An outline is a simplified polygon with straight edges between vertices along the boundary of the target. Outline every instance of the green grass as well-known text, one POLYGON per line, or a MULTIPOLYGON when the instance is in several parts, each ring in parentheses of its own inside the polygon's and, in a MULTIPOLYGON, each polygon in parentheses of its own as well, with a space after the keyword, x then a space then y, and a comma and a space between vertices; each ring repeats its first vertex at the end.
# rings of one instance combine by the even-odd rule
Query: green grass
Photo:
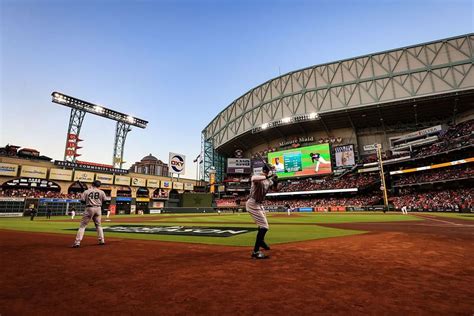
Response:
MULTIPOLYGON (((269 223, 295 224, 342 223, 371 222, 413 221, 422 220, 412 216, 397 214, 363 213, 323 213, 319 214, 311 213, 306 214, 302 213, 295 215, 286 216, 285 213, 278 213, 278 217, 271 213, 267 216, 269 223)), ((195 222, 221 223, 225 222, 246 223, 253 223, 252 219, 248 213, 244 213, 239 215, 235 214, 225 214, 218 216, 211 216, 207 215, 190 217, 185 215, 183 217, 170 219, 165 218, 161 219, 156 219, 160 222, 171 221, 182 223, 195 222)))
MULTIPOLYGON (((279 217, 270 214, 268 217, 270 225, 270 229, 266 239, 269 244, 277 244, 344 236, 365 233, 362 231, 332 228, 316 225, 322 223, 380 222, 422 220, 412 216, 393 214, 317 214, 313 213, 279 217)), ((223 214, 219 216, 209 216, 212 214, 180 214, 178 218, 176 214, 165 214, 157 215, 139 222, 119 223, 131 218, 141 218, 136 215, 113 217, 111 222, 102 221, 104 226, 115 225, 170 225, 231 227, 256 227, 248 213, 243 214, 223 214)), ((80 217, 73 221, 68 217, 62 216, 47 220, 43 217, 36 218, 33 222, 26 217, 20 218, 6 218, 0 219, 0 229, 65 234, 71 235, 71 241, 79 225, 80 217), (69 220, 61 223, 55 220, 69 220)), ((256 231, 230 237, 210 237, 165 235, 113 233, 107 232, 105 237, 112 237, 132 239, 170 241, 175 242, 203 243, 207 244, 237 246, 249 246, 254 243, 256 231)), ((95 236, 95 232, 86 232, 86 236, 95 236)), ((87 227, 94 228, 93 222, 87 227)))

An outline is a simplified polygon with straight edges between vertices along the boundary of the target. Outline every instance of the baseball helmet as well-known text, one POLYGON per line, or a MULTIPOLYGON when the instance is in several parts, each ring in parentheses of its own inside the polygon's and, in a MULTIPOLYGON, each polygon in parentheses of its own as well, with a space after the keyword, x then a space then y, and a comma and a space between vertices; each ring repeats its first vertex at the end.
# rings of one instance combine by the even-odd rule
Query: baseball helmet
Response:
POLYGON ((101 186, 101 182, 98 180, 96 180, 91 184, 95 187, 100 187, 101 186))

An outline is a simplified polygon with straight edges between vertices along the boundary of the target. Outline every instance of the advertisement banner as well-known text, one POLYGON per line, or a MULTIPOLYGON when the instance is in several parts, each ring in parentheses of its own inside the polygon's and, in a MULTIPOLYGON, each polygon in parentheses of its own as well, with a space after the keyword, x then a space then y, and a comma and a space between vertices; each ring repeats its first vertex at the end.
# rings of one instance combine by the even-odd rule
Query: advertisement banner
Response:
POLYGON ((179 174, 184 174, 185 172, 185 155, 170 152, 169 155, 169 171, 170 173, 179 174))
POLYGON ((210 173, 209 178, 210 176, 210 192, 213 193, 215 192, 215 172, 211 172, 213 173, 210 173))
POLYGON ((74 181, 89 182, 93 182, 95 174, 93 172, 81 171, 74 171, 74 181))
POLYGON ((150 198, 144 197, 137 197, 136 200, 136 202, 149 202, 150 200, 150 198))
POLYGON ((419 137, 431 134, 438 133, 442 131, 442 125, 436 125, 438 126, 433 126, 425 129, 410 133, 400 136, 395 137, 391 137, 390 140, 400 141, 407 140, 414 138, 419 138, 419 137))
POLYGON ((263 166, 265 165, 263 161, 260 159, 253 159, 251 162, 252 170, 252 174, 254 175, 262 173, 263 166))
MULTIPOLYGON (((153 201, 152 203, 152 207, 155 208, 160 208, 164 207, 164 203, 166 202, 160 201, 153 201)), ((161 213, 161 210, 154 210, 150 209, 150 214, 157 214, 161 213)))
POLYGON ((114 177, 112 176, 114 175, 104 174, 97 173, 95 177, 96 180, 101 181, 102 184, 113 184, 114 177))
POLYGON ((22 165, 21 170, 20 176, 23 177, 30 177, 35 178, 46 179, 47 177, 47 168, 43 167, 41 167, 22 165))
POLYGON ((16 177, 18 173, 18 165, 6 163, 0 163, 0 176, 11 176, 16 177))
POLYGON ((9 197, 0 197, 0 201, 17 202, 24 202, 25 198, 9 197))
POLYGON ((131 180, 132 186, 145 187, 146 185, 146 180, 147 179, 143 178, 132 177, 131 180))
POLYGON ((472 158, 467 158, 459 160, 444 163, 436 164, 432 164, 432 165, 415 168, 406 169, 402 170, 395 171, 391 171, 390 174, 391 175, 399 174, 408 173, 421 171, 433 169, 442 168, 454 166, 467 163, 474 162, 474 157, 470 157, 472 158))
POLYGON ((56 185, 53 181, 37 178, 22 178, 18 179, 14 179, 4 183, 5 186, 14 187, 22 187, 39 188, 37 187, 44 188, 59 188, 57 184, 56 185))
POLYGON ((251 161, 250 159, 242 158, 228 158, 227 161, 227 173, 244 174, 250 174, 251 172, 251 161))
POLYGON ((120 185, 124 185, 129 186, 130 184, 130 177, 124 176, 120 176, 116 175, 115 178, 115 184, 120 185))
POLYGON ((184 183, 184 190, 191 191, 194 189, 194 184, 190 183, 184 183))
POLYGON ((82 161, 71 162, 67 161, 60 161, 56 160, 54 163, 56 166, 69 168, 73 168, 77 170, 82 170, 100 172, 120 174, 127 174, 129 171, 126 169, 114 168, 111 166, 103 164, 100 164, 82 161))
POLYGON ((348 145, 347 145, 335 147, 335 151, 336 165, 338 167, 346 167, 353 166, 355 165, 354 146, 355 145, 350 144, 348 145))
POLYGON ((184 187, 183 183, 179 182, 173 182, 173 186, 172 184, 173 189, 182 190, 184 189, 184 187))
POLYGON ((160 186, 160 188, 171 189, 172 187, 172 182, 170 181, 161 181, 160 186))
POLYGON ((363 147, 364 151, 375 151, 377 149, 377 145, 380 145, 378 144, 367 144, 369 145, 364 145, 363 147))
POLYGON ((300 176, 323 175, 332 173, 330 148, 328 143, 309 146, 268 153, 268 162, 274 166, 279 178, 287 178, 300 176))
POLYGON ((160 186, 160 180, 156 179, 148 179, 147 182, 147 187, 154 188, 159 188, 160 186))
POLYGON ((17 212, 19 213, 10 212, 12 213, 8 212, 10 213, 0 213, 0 217, 21 217, 23 216, 23 212, 17 212))
POLYGON ((50 169, 49 178, 51 180, 56 180, 71 181, 73 175, 73 171, 72 170, 58 169, 50 169))

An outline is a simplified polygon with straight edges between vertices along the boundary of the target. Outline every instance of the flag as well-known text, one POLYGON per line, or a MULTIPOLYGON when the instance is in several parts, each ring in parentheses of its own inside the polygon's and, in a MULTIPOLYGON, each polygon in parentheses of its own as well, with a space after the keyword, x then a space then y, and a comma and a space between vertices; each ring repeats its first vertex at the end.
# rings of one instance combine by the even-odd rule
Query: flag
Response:
POLYGON ((192 161, 195 163, 196 163, 200 157, 201 155, 200 154, 196 157, 197 158, 192 161))

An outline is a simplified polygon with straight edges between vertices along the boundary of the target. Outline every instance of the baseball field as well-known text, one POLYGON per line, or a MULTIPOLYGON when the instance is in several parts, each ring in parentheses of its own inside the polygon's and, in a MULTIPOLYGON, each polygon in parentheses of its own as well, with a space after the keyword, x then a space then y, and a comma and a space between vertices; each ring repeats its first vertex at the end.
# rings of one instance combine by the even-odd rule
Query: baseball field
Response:
POLYGON ((322 313, 327 314, 398 314, 406 312, 421 314, 472 314, 474 310, 472 299, 474 292, 474 214, 417 214, 409 215, 373 213, 309 214, 269 214, 270 229, 265 240, 271 247, 269 260, 252 260, 250 256, 256 233, 254 224, 248 214, 210 214, 119 216, 103 222, 107 246, 97 246, 93 222, 79 250, 70 248, 81 218, 55 217, 49 220, 40 217, 31 222, 29 218, 0 218, 0 255, 2 259, 0 315, 37 314, 103 314, 153 314, 170 315, 203 314, 208 315, 227 314, 248 315, 253 314, 294 315, 322 313))

